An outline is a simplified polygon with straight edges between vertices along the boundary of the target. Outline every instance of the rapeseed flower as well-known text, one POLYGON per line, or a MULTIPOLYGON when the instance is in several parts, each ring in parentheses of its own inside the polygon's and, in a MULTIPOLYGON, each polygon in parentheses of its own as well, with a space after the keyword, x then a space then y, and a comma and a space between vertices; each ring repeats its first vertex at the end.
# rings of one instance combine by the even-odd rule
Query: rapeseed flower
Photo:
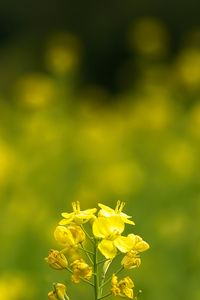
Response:
POLYGON ((115 297, 116 296, 126 297, 132 299, 133 299, 133 290, 134 284, 131 278, 128 276, 123 279, 119 281, 118 282, 118 277, 114 274, 113 274, 111 282, 111 291, 115 297))
POLYGON ((143 240, 140 236, 132 234, 130 234, 127 236, 127 240, 129 240, 130 245, 132 241, 132 247, 130 251, 125 255, 121 262, 121 264, 124 268, 129 269, 136 268, 134 267, 139 267, 141 263, 141 259, 140 258, 139 253, 145 251, 149 249, 149 244, 143 240))
POLYGON ((127 240, 128 238, 131 243, 132 240, 132 249, 130 249, 138 252, 142 252, 148 250, 150 246, 149 245, 148 243, 143 240, 140 236, 132 234, 130 234, 127 236, 127 240))
POLYGON ((103 204, 99 203, 98 206, 101 208, 98 214, 100 216, 108 217, 115 216, 120 216, 124 223, 126 223, 134 225, 136 223, 132 222, 134 221, 128 220, 132 217, 122 212, 123 209, 125 205, 125 202, 122 202, 118 200, 115 209, 113 209, 103 204))
POLYGON ((61 214, 64 218, 59 223, 59 225, 65 225, 69 224, 73 222, 79 225, 87 222, 95 217, 94 213, 95 214, 97 210, 96 208, 84 210, 82 212, 80 209, 80 205, 79 201, 77 201, 72 203, 73 212, 69 213, 65 213, 65 212, 61 214))
POLYGON ((102 239, 100 243, 98 244, 98 248, 103 255, 108 259, 112 259, 116 256, 117 252, 117 249, 122 252, 125 253, 131 250, 132 246, 132 240, 126 237, 122 236, 121 235, 121 234, 124 230, 124 223, 121 217, 119 216, 112 216, 108 218, 106 217, 101 216, 97 218, 96 218, 94 222, 93 223, 93 233, 96 238, 101 239, 102 239))
MULTIPOLYGON (((150 246, 141 237, 132 233, 125 236, 122 235, 124 231, 126 223, 134 226, 134 222, 129 219, 132 217, 122 212, 125 203, 118 200, 115 210, 103 204, 99 204, 100 209, 97 216, 95 216, 96 208, 81 211, 79 202, 72 203, 73 213, 63 213, 62 215, 64 218, 55 229, 54 234, 55 239, 60 243, 63 248, 61 251, 50 249, 48 257, 44 258, 50 266, 55 269, 64 269, 72 274, 71 277, 72 282, 77 283, 82 281, 94 288, 94 299, 96 300, 108 297, 111 293, 105 294, 104 286, 109 282, 111 283, 111 291, 114 296, 119 296, 131 299, 137 299, 133 291, 134 283, 128 275, 119 281, 117 275, 121 270, 139 267, 141 263, 140 253, 147 250, 150 246), (109 274, 108 270, 118 252, 125 253, 121 263, 121 268, 108 279, 109 274), (106 259, 99 258, 99 251, 106 259), (85 227, 83 224, 90 221, 85 227), (91 266, 87 263, 90 262, 91 266)), ((65 285, 58 283, 54 285, 54 290, 48 293, 49 300, 69 300, 65 285)))

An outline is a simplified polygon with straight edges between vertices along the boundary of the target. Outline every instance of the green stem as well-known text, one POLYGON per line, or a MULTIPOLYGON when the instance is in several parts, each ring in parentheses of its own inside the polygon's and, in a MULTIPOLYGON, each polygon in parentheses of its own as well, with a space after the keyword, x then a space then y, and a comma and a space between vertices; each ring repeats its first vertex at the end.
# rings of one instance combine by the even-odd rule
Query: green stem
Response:
POLYGON ((103 296, 97 299, 100 300, 109 296, 113 293, 110 292, 108 293, 103 296))
POLYGON ((135 298, 134 296, 134 300, 138 300, 138 299, 142 292, 142 290, 139 290, 136 296, 135 298))
POLYGON ((70 300, 70 299, 66 293, 64 295, 66 300, 70 300))
POLYGON ((100 264, 106 262, 108 259, 104 259, 102 260, 101 260, 97 263, 100 264))
POLYGON ((89 251, 84 248, 83 244, 81 244, 81 246, 80 250, 84 251, 86 254, 92 265, 93 265, 93 261, 91 257, 90 256, 91 254, 94 258, 94 253, 89 251))
POLYGON ((94 290, 95 300, 98 300, 98 292, 99 288, 98 275, 98 268, 97 253, 97 242, 95 239, 94 250, 94 290))
POLYGON ((88 233, 83 226, 82 224, 81 227, 85 234, 91 242, 92 244, 96 244, 95 243, 93 239, 88 233))
POLYGON ((112 260, 106 259, 106 261, 103 266, 102 274, 101 278, 100 291, 100 296, 102 296, 103 290, 103 285, 105 281, 106 277, 106 274, 112 262, 112 260))

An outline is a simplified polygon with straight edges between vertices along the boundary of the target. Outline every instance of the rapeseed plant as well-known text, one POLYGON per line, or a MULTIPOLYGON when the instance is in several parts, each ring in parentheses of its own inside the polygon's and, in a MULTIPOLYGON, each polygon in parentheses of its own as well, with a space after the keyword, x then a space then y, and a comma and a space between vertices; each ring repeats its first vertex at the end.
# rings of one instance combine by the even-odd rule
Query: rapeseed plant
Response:
MULTIPOLYGON (((136 224, 131 219, 132 217, 122 212, 125 202, 118 201, 115 210, 103 204, 97 204, 101 209, 97 212, 96 208, 84 210, 80 210, 80 204, 78 201, 72 203, 73 212, 69 213, 62 213, 63 219, 59 223, 54 232, 54 236, 56 240, 62 247, 60 251, 51 249, 48 256, 44 259, 53 269, 60 270, 65 270, 71 273, 71 279, 73 283, 77 284, 82 281, 94 288, 94 300, 100 300, 108 297, 111 295, 123 297, 136 300, 141 291, 137 293, 133 290, 134 286, 134 282, 129 276, 119 279, 117 275, 123 270, 128 270, 139 267, 141 263, 140 253, 147 250, 150 245, 139 236, 131 233, 126 236, 122 235, 125 229, 126 224, 132 225, 136 224), (119 256, 123 255, 120 268, 109 275, 108 271, 114 259, 119 256), (110 283, 110 289, 107 288, 110 283)), ((54 290, 48 293, 49 300, 69 300, 67 293, 67 287, 62 283, 54 283, 54 290)))

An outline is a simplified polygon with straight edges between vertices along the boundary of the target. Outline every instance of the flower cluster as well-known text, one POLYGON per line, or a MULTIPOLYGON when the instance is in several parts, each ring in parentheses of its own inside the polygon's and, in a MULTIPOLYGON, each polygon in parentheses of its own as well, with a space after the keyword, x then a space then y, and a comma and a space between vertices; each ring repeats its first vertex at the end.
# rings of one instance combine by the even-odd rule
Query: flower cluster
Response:
MULTIPOLYGON (((54 232, 55 240, 59 243, 62 248, 60 251, 51 249, 48 256, 45 259, 50 266, 57 270, 66 270, 71 273, 71 279, 73 283, 79 283, 81 280, 90 285, 94 288, 94 292, 95 300, 99 300, 107 297, 112 294, 116 296, 126 297, 132 299, 137 299, 133 290, 134 284, 131 278, 127 276, 120 280, 118 280, 117 274, 126 269, 131 269, 139 267, 141 263, 140 253, 148 249, 150 245, 139 236, 132 233, 123 236, 126 224, 133 226, 135 223, 130 219, 133 218, 122 211, 126 203, 118 201, 114 209, 102 204, 98 204, 99 211, 95 208, 84 210, 80 209, 79 201, 72 203, 73 212, 69 213, 62 213, 63 218, 59 223, 54 232), (111 273, 110 276, 108 271, 114 259, 122 254, 120 269, 111 273), (106 294, 104 293, 107 288, 110 283, 110 291, 106 294)), ((58 300, 68 300, 69 298, 66 292, 66 288, 64 284, 58 283, 54 285, 54 290, 48 294, 49 299, 58 300)))

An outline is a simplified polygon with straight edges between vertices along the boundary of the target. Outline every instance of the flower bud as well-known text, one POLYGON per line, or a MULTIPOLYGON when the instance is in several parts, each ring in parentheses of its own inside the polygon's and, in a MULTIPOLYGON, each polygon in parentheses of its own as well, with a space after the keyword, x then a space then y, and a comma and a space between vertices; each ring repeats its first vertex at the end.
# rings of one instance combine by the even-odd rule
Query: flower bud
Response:
POLYGON ((82 243, 85 239, 85 234, 82 228, 79 226, 75 224, 72 224, 67 227, 70 231, 73 237, 75 245, 76 244, 82 243))
POLYGON ((72 234, 70 230, 63 226, 57 226, 54 232, 54 236, 56 240, 57 241, 62 245, 66 247, 69 247, 74 245, 74 240, 72 234))
POLYGON ((91 278, 92 274, 92 267, 91 267, 82 259, 77 259, 79 260, 75 260, 71 265, 71 266, 73 270, 72 280, 74 283, 78 283, 80 282, 80 278, 83 277, 85 279, 89 280, 91 278))
POLYGON ((139 256, 136 251, 131 250, 131 251, 127 253, 124 257, 121 262, 121 264, 124 268, 129 269, 135 268, 140 266, 141 262, 141 260, 139 256))
POLYGON ((58 300, 57 296, 55 292, 56 291, 52 291, 48 293, 48 296, 49 300, 58 300))
POLYGON ((55 285, 54 283, 54 291, 49 292, 48 295, 49 300, 66 300, 66 299, 68 300, 69 298, 66 293, 66 287, 65 285, 60 283, 56 283, 55 285))
POLYGON ((65 300, 66 298, 65 299, 66 293, 66 286, 64 284, 58 283, 56 284, 55 285, 56 294, 57 294, 59 300, 65 300))
POLYGON ((114 274, 112 275, 111 284, 111 291, 114 296, 117 296, 126 297, 133 300, 134 296, 133 290, 134 284, 131 278, 128 276, 119 281, 117 276, 114 274))
POLYGON ((81 227, 75 224, 72 224, 66 227, 64 226, 57 226, 54 232, 54 236, 57 241, 62 245, 66 247, 64 248, 76 247, 85 240, 85 234, 81 227))
POLYGON ((68 262, 64 254, 56 250, 51 249, 49 252, 48 258, 47 256, 45 259, 49 265, 50 266, 55 269, 66 269, 68 265, 68 262))

